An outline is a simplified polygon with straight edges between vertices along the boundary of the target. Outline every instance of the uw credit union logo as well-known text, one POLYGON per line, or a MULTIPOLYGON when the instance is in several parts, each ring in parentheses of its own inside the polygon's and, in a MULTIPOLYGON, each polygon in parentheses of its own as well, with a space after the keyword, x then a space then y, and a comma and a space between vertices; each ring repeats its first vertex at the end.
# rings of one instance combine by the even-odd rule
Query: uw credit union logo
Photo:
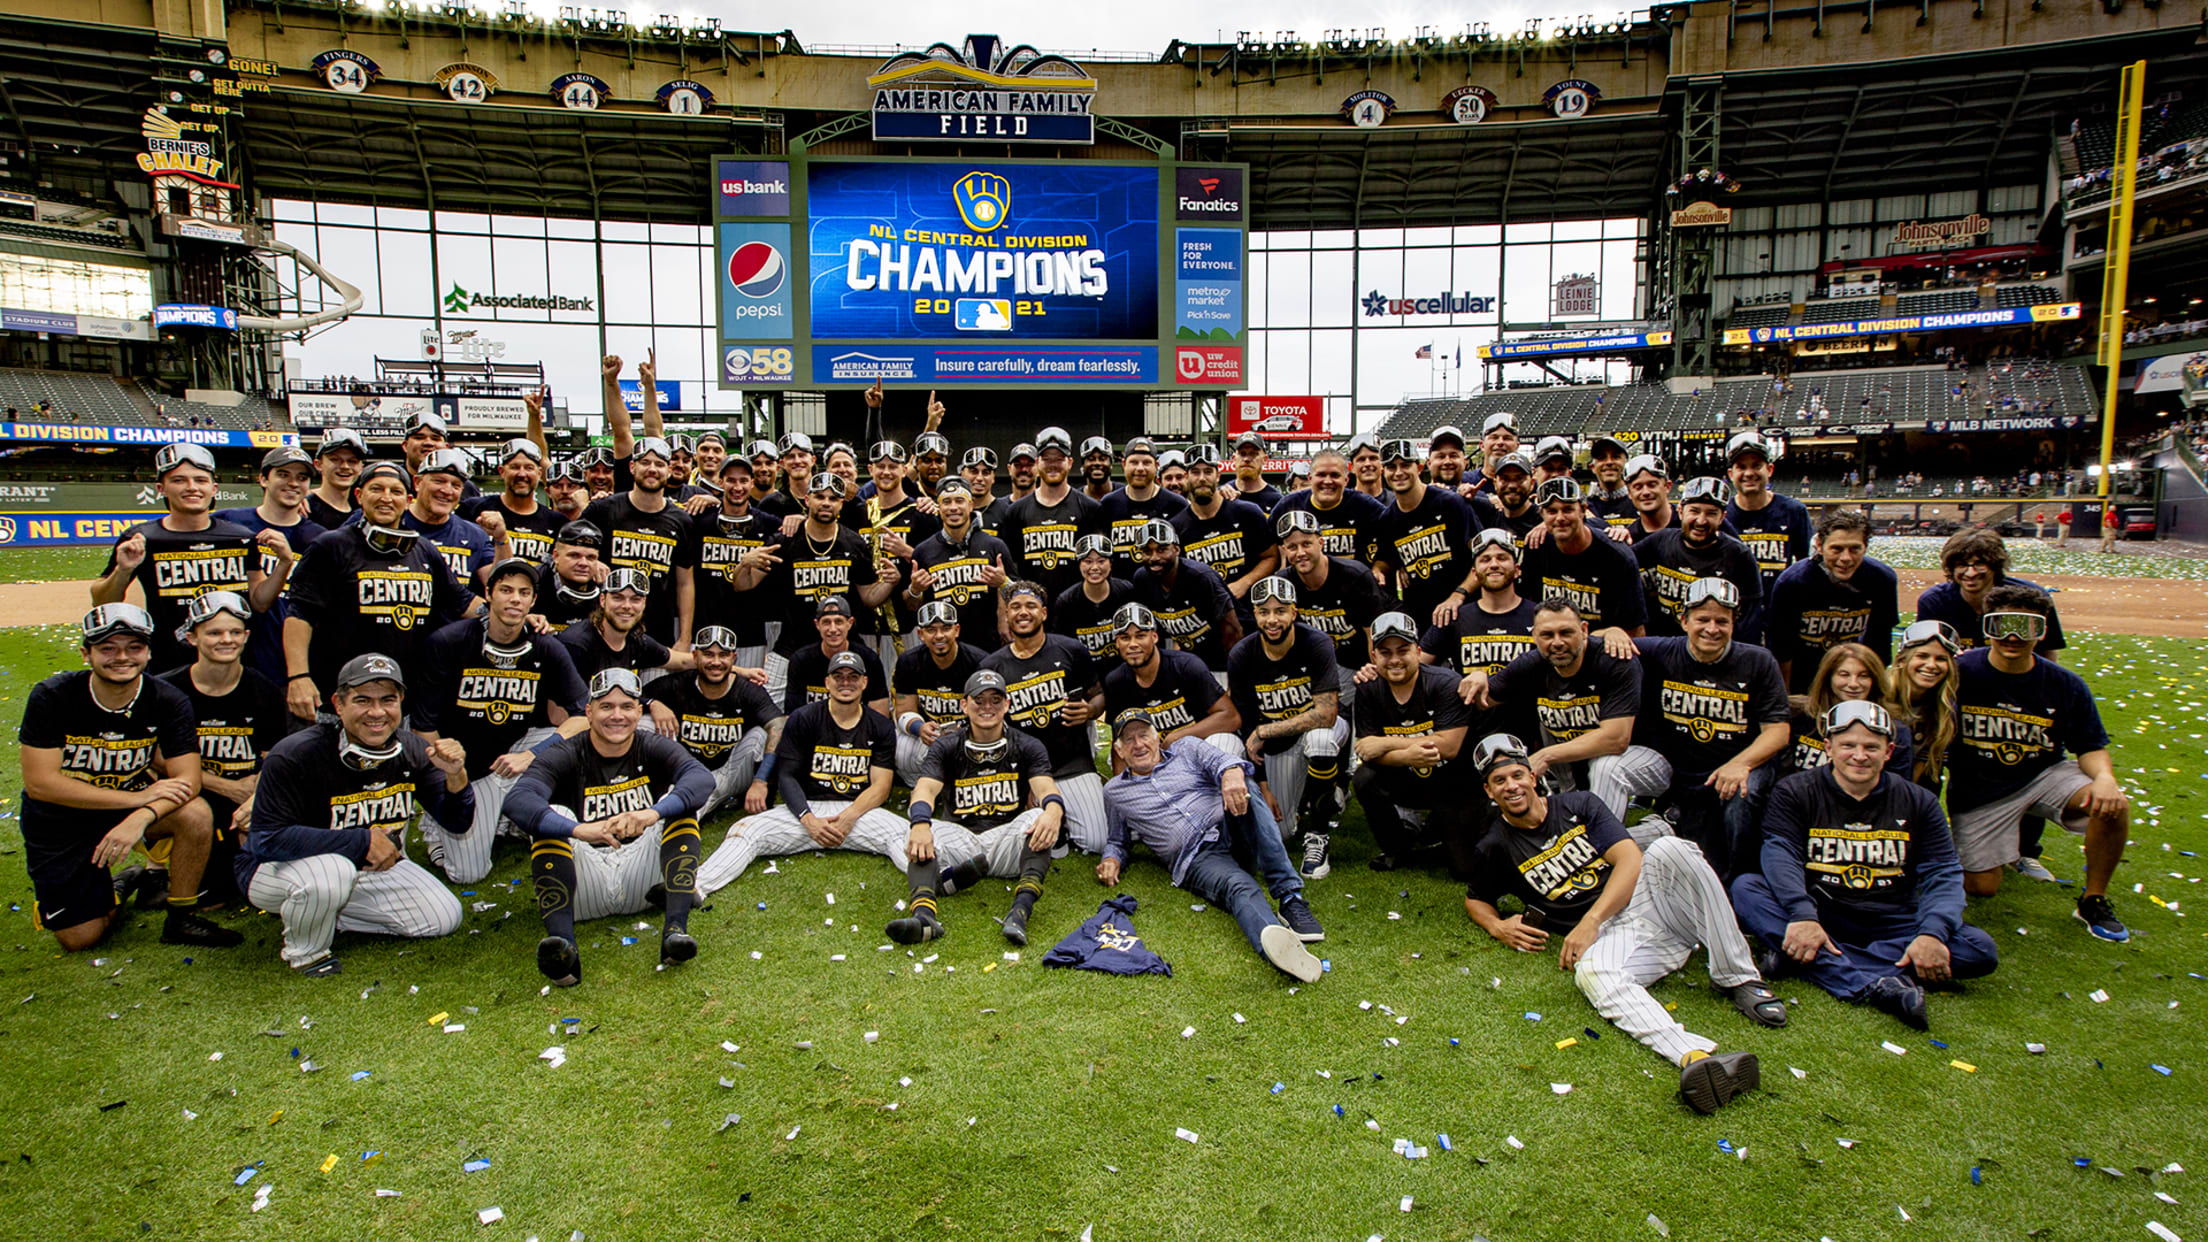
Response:
POLYGON ((954 202, 964 222, 978 233, 989 233, 1002 225, 1008 217, 1010 209, 1011 187, 1007 179, 998 175, 979 171, 966 174, 953 187, 954 202))

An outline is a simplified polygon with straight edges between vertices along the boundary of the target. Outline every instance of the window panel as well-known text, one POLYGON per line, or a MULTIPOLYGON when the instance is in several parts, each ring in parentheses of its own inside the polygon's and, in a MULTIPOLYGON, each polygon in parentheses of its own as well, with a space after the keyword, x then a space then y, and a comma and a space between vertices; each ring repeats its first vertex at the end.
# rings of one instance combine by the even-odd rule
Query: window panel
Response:
POLYGON ((652 269, 653 323, 661 325, 701 325, 697 247, 678 245, 655 245, 650 248, 652 253, 652 269))
POLYGON ((375 224, 375 209, 367 206, 338 203, 321 203, 318 209, 318 220, 325 225, 332 224, 371 227, 375 224))
MULTIPOLYGON (((549 294, 574 295, 581 291, 568 289, 563 279, 561 288, 554 290, 548 284, 544 241, 534 238, 494 237, 491 244, 496 287, 501 294, 525 296, 540 296, 549 294)), ((540 308, 500 308, 498 318, 505 321, 542 323, 550 320, 549 310, 540 308)))
POLYGON ((1268 326, 1277 328, 1306 326, 1309 322, 1310 257, 1307 252, 1275 253, 1269 256, 1267 318, 1268 326))
MULTIPOLYGON (((440 211, 435 214, 433 228, 440 233, 471 233, 482 234, 489 232, 489 216, 479 213, 461 213, 440 211)), ((328 220, 329 205, 324 205, 323 219, 328 220)))
POLYGON ((608 243, 602 246, 605 292, 605 319, 607 323, 648 324, 653 322, 650 275, 650 250, 649 246, 608 243))
POLYGON ((1269 333, 1267 368, 1265 375, 1265 391, 1283 394, 1301 394, 1308 391, 1309 376, 1310 332, 1301 330, 1288 330, 1269 333))
MULTIPOLYGON (((439 293, 432 285, 431 234, 384 230, 379 233, 379 258, 378 279, 381 287, 382 309, 386 314, 428 316, 435 313, 439 293)), ((352 279, 343 268, 333 266, 329 269, 341 278, 352 279)))
POLYGON ((382 207, 377 209, 376 220, 379 227, 385 229, 403 229, 425 231, 430 228, 430 215, 426 210, 382 207))
POLYGON ((1349 327, 1353 325, 1357 306, 1355 262, 1356 254, 1350 251, 1328 251, 1312 253, 1310 283, 1311 323, 1315 326, 1349 327))
POLYGON ((494 235, 509 237, 543 237, 546 231, 544 218, 538 217, 528 217, 504 215, 491 216, 491 230, 494 235))

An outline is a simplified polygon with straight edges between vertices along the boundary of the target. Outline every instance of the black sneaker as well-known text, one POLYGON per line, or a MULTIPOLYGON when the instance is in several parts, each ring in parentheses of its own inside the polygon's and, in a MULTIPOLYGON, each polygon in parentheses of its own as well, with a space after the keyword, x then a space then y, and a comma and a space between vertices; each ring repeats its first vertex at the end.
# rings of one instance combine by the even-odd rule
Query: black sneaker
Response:
POLYGON ((1017 946, 1025 946, 1028 942, 1026 924, 1030 911, 1029 907, 1014 905, 1001 922, 1002 934, 1007 941, 1017 946))
POLYGON ((165 868, 147 868, 137 880, 135 901, 138 908, 142 910, 158 909, 165 906, 170 892, 169 871, 165 868))
POLYGON ((1375 872, 1388 872, 1397 869, 1400 864, 1399 860, 1391 854, 1384 852, 1372 854, 1368 860, 1368 867, 1375 872))
POLYGON ((546 936, 540 940, 537 950, 537 960, 540 971, 556 986, 571 987, 579 984, 581 971, 579 950, 574 942, 558 936, 546 936))
POLYGON ((145 876, 147 868, 140 864, 133 864, 114 874, 111 883, 118 905, 129 901, 145 876))
POLYGON ((318 978, 333 976, 342 973, 341 961, 332 954, 326 954, 308 963, 291 967, 295 973, 303 977, 318 978))
POLYGON ((663 930, 662 939, 662 965, 672 965, 690 961, 698 955, 698 943, 683 927, 670 927, 663 930))
POLYGON ((1912 980, 1897 976, 1885 976, 1875 981, 1863 996, 1863 1003, 1895 1017, 1918 1032, 1928 1030, 1928 1002, 1924 990, 1912 980))
POLYGON ((1760 1084, 1760 1067, 1754 1054, 1748 1052, 1714 1053, 1691 1062, 1681 1069, 1679 1095, 1697 1113, 1710 1114, 1722 1107, 1739 1093, 1756 1089, 1760 1084))
POLYGON ((1309 944, 1325 940, 1325 933, 1309 907, 1304 897, 1298 893, 1281 900, 1278 907, 1280 915, 1289 927, 1303 941, 1309 944))
POLYGON ((947 930, 938 918, 923 911, 916 915, 891 921, 885 931, 893 941, 903 944, 920 944, 947 936, 947 930))
POLYGON ((183 910, 171 910, 165 920, 160 939, 162 943, 188 945, 210 948, 234 947, 244 942, 242 934, 214 923, 191 911, 183 910))
POLYGON ((1300 872, 1305 881, 1315 881, 1325 878, 1331 871, 1329 856, 1330 835, 1324 832, 1308 831, 1304 834, 1304 851, 1300 872))
POLYGON ((2129 940, 2129 930, 2115 914, 2112 904, 2105 895, 2082 895, 2077 900, 2074 916, 2085 925, 2090 934, 2105 941, 2121 943, 2129 940))

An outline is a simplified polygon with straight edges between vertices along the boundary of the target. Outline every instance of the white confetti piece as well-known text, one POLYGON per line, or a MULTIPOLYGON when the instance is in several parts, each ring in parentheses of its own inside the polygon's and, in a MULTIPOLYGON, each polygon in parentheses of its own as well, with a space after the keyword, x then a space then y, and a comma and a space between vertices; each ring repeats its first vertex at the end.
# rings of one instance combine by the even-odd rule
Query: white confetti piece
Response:
POLYGON ((1233 1021, 1238 1025, 1246 1023, 1246 1018, 1241 1013, 1237 1012, 1232 1014, 1233 1021))
POLYGON ((1175 1131, 1175 1137, 1193 1145, 1199 1143, 1199 1134, 1185 1128, 1177 1127, 1175 1131))
POLYGON ((479 1210, 477 1214, 480 1224, 487 1226, 505 1219, 501 1207, 495 1205, 479 1210))
POLYGON ((1508 1145, 1517 1150, 1524 1150, 1525 1144, 1514 1135, 1508 1135, 1505 1140, 1508 1145))
POLYGON ((795 1139, 803 1127, 799 1125, 794 1127, 785 1136, 785 1141, 790 1141, 795 1139))
POLYGON ((1852 1149, 1855 1145, 1855 1140, 1849 1139, 1836 1139, 1837 1145, 1844 1149, 1852 1149))
POLYGON ((763 959, 763 952, 755 950, 749 954, 751 960, 757 961, 763 959))
POLYGON ((1808 1077, 1807 1072, 1799 1068, 1789 1066, 1790 1073, 1798 1080, 1804 1080, 1808 1077))
POLYGON ((2109 994, 2103 989, 2097 989, 2089 995, 2089 999, 2096 1003, 2106 1003, 2110 998, 2109 994))
POLYGON ((864 1041, 870 1045, 879 1041, 880 1035, 879 1031, 866 1031, 863 1036, 864 1041))
POLYGON ((2157 1191, 2154 1197, 2158 1200, 2168 1205, 2174 1206, 2178 1205, 2179 1202, 2165 1192, 2157 1191))
POLYGON ((1552 1093, 1559 1096, 1570 1094, 1573 1090, 1573 1084, 1565 1083, 1552 1082, 1550 1086, 1552 1093))
POLYGON ((218 1051, 211 1054, 207 1059, 211 1062, 218 1062, 222 1060, 224 1055, 222 1052, 218 1051))
POLYGON ((1409 1195, 1404 1195, 1399 1202, 1399 1211, 1405 1214, 1413 1210, 1413 1196, 1409 1195))
POLYGON ((900 1087, 905 1087, 909 1088, 912 1084, 913 1080, 910 1076, 902 1076, 898 1081, 900 1087))
POLYGON ((2156 1221, 2149 1221, 2146 1225, 2146 1229, 2164 1242, 2182 1242, 2180 1236, 2167 1227, 2156 1221))
POLYGON ((2043 1043, 2031 1042, 2027 1042, 2025 1045, 2027 1052, 2034 1055, 2040 1055, 2045 1053, 2047 1047, 2043 1043))
POLYGON ((457 1023, 447 1023, 442 1027, 443 1033, 449 1034, 465 1032, 466 1028, 465 1024, 457 1023))
POLYGON ((1905 1048, 1890 1041, 1882 1041, 1881 1047, 1885 1050, 1896 1055, 1906 1055, 1908 1050, 1905 1048))
POLYGON ((1184 1027, 1180 1034, 1183 1039, 1191 1038, 1196 1033, 1196 1029, 1192 1025, 1184 1027))
POLYGON ((394 1189, 379 1188, 374 1191, 375 1197, 384 1198, 396 1198, 401 1197, 401 1192, 394 1189))
POLYGON ((1667 1224, 1651 1212, 1646 1218, 1646 1222, 1659 1236, 1668 1238, 1671 1232, 1667 1224))
POLYGON ((832 906, 836 904, 836 897, 832 892, 825 895, 826 904, 832 906))
POLYGON ((1912 1219, 1904 1207, 1897 1205, 1897 1209, 1901 1222, 1908 1223, 1912 1219))

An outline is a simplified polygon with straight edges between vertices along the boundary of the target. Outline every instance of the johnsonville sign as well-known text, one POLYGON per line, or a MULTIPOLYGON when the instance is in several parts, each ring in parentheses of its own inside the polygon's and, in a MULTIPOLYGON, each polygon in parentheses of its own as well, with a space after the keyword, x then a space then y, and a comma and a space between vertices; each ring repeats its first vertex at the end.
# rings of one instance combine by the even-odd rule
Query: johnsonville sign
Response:
POLYGON ((1970 243, 1990 233, 1991 221, 1977 212, 1962 218, 1930 222, 1906 221, 1896 227, 1892 244, 1898 247, 1921 248, 1952 248, 1970 243))

